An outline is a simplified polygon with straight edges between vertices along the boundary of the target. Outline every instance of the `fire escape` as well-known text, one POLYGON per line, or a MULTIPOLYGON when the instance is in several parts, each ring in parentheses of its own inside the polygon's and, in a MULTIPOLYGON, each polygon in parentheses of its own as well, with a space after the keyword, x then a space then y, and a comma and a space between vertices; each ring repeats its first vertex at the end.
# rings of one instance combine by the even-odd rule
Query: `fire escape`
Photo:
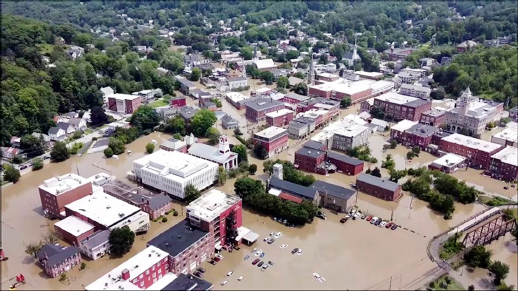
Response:
POLYGON ((224 242, 232 248, 235 244, 235 240, 238 235, 237 226, 237 213, 234 209, 226 218, 226 242, 224 242))

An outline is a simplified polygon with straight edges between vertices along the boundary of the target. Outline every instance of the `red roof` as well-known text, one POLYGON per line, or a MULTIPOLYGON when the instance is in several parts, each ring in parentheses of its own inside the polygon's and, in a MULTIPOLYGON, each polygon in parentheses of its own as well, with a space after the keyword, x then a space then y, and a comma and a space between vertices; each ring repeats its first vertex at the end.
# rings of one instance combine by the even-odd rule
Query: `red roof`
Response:
POLYGON ((303 200, 303 199, 283 192, 279 195, 279 198, 290 201, 294 202, 298 204, 302 202, 303 200))

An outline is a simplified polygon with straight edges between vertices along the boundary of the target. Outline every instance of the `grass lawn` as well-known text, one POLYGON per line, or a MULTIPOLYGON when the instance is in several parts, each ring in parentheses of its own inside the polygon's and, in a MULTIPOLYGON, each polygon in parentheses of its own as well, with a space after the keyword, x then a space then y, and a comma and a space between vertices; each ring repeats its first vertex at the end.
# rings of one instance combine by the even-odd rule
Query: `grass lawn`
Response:
POLYGON ((447 284, 446 288, 443 288, 442 283, 445 282, 445 278, 449 276, 444 276, 435 281, 430 283, 428 286, 429 287, 434 289, 435 290, 466 290, 461 284, 454 279, 450 277, 449 277, 451 280, 449 284, 447 284))
POLYGON ((482 195, 478 198, 480 202, 489 206, 500 206, 504 205, 515 204, 511 199, 507 199, 497 196, 492 196, 494 197, 482 195))
POLYGON ((154 108, 163 106, 167 106, 168 104, 168 102, 162 99, 158 99, 160 100, 157 100, 151 103, 150 106, 154 108))

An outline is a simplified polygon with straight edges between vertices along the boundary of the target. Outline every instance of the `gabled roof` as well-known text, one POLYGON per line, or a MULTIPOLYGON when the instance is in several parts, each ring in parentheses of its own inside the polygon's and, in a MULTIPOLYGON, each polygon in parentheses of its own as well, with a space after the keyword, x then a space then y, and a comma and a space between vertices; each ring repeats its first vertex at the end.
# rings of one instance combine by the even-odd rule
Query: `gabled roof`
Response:
POLYGON ((239 122, 231 117, 231 116, 227 114, 222 118, 222 122, 225 124, 238 124, 239 122))
POLYGON ((68 123, 60 122, 58 124, 57 122, 57 127, 66 131, 71 127, 73 127, 73 125, 68 123))
POLYGON ((98 230, 98 231, 94 233, 87 238, 80 242, 82 246, 83 244, 87 249, 91 249, 96 247, 109 241, 110 230, 98 230))
POLYGON ((377 186, 377 187, 391 191, 395 191, 397 190, 399 186, 397 183, 390 181, 386 178, 381 178, 368 174, 362 173, 357 177, 357 181, 361 181, 367 184, 377 186))
POLYGON ((354 194, 357 192, 354 190, 346 188, 333 184, 318 180, 311 187, 315 189, 320 192, 324 192, 331 196, 342 199, 347 200, 354 196, 354 194))
POLYGON ((75 254, 79 255, 79 248, 75 246, 63 247, 58 244, 54 245, 55 244, 46 244, 37 254, 38 259, 41 260, 45 258, 45 252, 49 259, 46 261, 46 265, 51 267, 57 265, 61 263, 68 258, 75 254))
POLYGON ((328 158, 334 159, 337 160, 356 166, 364 163, 364 162, 358 159, 345 155, 330 151, 328 153, 328 158))
POLYGON ((228 82, 236 82, 241 81, 245 81, 248 79, 245 77, 232 77, 228 79, 228 82))
POLYGON ((48 132, 50 136, 51 135, 54 135, 58 133, 61 128, 57 127, 53 127, 51 128, 50 128, 48 132))
POLYGON ((70 124, 78 126, 83 119, 81 118, 70 118, 69 123, 70 124))
POLYGON ((156 195, 149 199, 149 207, 150 207, 152 211, 154 211, 158 209, 164 205, 172 202, 172 199, 166 194, 158 194, 160 195, 156 195))
POLYGON ((316 194, 316 190, 311 188, 306 187, 287 181, 279 179, 276 177, 272 177, 270 181, 270 187, 271 187, 284 191, 288 193, 297 195, 305 197, 313 200, 316 194))

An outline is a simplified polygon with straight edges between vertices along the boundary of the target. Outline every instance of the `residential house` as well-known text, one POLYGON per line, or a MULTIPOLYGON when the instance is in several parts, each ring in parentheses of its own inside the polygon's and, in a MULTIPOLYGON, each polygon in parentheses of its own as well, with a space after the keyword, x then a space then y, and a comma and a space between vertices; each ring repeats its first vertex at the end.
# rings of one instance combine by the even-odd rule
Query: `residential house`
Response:
POLYGON ((84 55, 84 48, 76 46, 71 46, 67 51, 68 55, 71 56, 74 60, 84 55))
POLYGON ((347 188, 325 182, 319 180, 312 184, 310 187, 318 191, 320 197, 320 205, 327 208, 334 210, 338 212, 343 212, 347 213, 355 206, 356 202, 357 191, 347 188))
POLYGON ((193 107, 189 106, 185 106, 181 108, 180 107, 179 113, 182 118, 187 122, 189 122, 200 109, 198 108, 193 107))
POLYGON ((11 136, 10 143, 11 147, 19 148, 21 140, 21 138, 19 137, 13 136, 12 138, 11 136))
POLYGON ((67 135, 66 131, 65 130, 61 128, 56 126, 49 129, 48 133, 50 140, 55 141, 62 141, 66 139, 67 135))
POLYGON ((14 157, 20 153, 20 149, 19 148, 7 147, 2 147, 2 154, 3 158, 10 159, 14 158, 14 157))
POLYGON ((232 77, 227 80, 229 88, 229 90, 237 89, 240 88, 244 88, 248 87, 248 81, 246 77, 232 77))
POLYGON ((44 145, 48 145, 50 142, 51 141, 49 136, 45 134, 35 132, 31 134, 33 135, 31 136, 33 136, 39 139, 42 139, 44 145))
POLYGON ((180 84, 180 92, 181 92, 186 95, 190 95, 190 91, 195 90, 197 86, 185 78, 180 76, 176 76, 175 78, 180 84))
POLYGON ((109 240, 110 230, 99 230, 85 239, 81 241, 79 245, 80 251, 83 254, 94 260, 102 257, 110 251, 110 247, 109 240))
POLYGON ((509 117, 512 121, 517 122, 518 122, 518 106, 515 106, 515 107, 509 110, 509 117))
POLYGON ((105 104, 106 103, 108 102, 108 96, 115 94, 115 92, 113 88, 109 87, 104 87, 100 89, 100 90, 103 96, 103 100, 105 104))
POLYGON ((57 244, 48 244, 44 245, 41 249, 36 255, 40 264, 41 264, 45 271, 45 272, 49 277, 54 278, 63 273, 69 270, 76 265, 80 264, 81 260, 80 249, 76 246, 64 247, 57 244))
POLYGON ((87 123, 85 119, 81 118, 71 118, 68 123, 74 126, 75 131, 85 131, 87 128, 87 123))
POLYGON ((222 127, 225 129, 235 129, 239 127, 239 122, 231 117, 230 115, 226 114, 222 119, 222 127))
POLYGON ((470 50, 474 48, 479 44, 474 41, 470 40, 462 42, 458 45, 457 46, 457 51, 460 53, 462 53, 470 50))

